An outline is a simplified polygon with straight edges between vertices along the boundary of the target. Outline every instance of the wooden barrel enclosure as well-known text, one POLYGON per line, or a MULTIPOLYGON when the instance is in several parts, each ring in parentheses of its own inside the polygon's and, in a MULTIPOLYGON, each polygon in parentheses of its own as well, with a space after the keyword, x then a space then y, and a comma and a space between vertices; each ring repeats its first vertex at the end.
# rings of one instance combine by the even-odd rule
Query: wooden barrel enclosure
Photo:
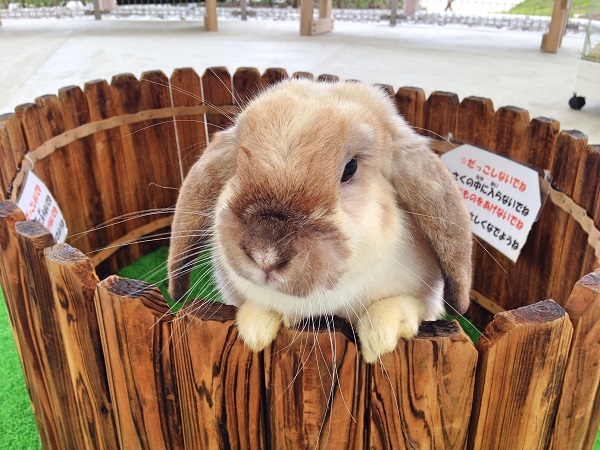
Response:
MULTIPOLYGON (((400 341, 396 350, 374 365, 364 364, 353 329, 341 319, 314 319, 314 332, 283 328, 271 347, 260 353, 250 352, 237 337, 233 307, 196 303, 173 315, 158 289, 144 282, 122 278, 113 274, 154 248, 166 245, 177 190, 184 176, 215 132, 228 126, 247 101, 265 87, 289 76, 285 69, 238 69, 233 76, 224 68, 208 68, 202 76, 190 68, 176 69, 170 78, 160 71, 145 72, 139 79, 129 73, 68 88, 15 108, 15 112, 0 116, 0 186, 5 199, 0 205, 0 270, 2 286, 41 441, 45 449, 315 448, 590 449, 600 422, 600 273, 598 260, 600 245, 600 148, 588 145, 586 136, 577 131, 561 131, 558 121, 543 117, 530 118, 528 111, 510 106, 495 109, 490 99, 435 92, 427 96, 420 88, 382 86, 395 100, 399 112, 441 152, 462 142, 478 146, 552 175, 548 198, 517 263, 513 263, 487 244, 475 244, 473 301, 467 317, 484 333, 475 347, 455 321, 424 322, 416 339, 400 341), (32 168, 55 196, 70 230, 67 243, 55 244, 52 235, 37 222, 28 221, 13 201, 26 169, 32 168)), ((320 75, 319 81, 336 82, 336 75, 320 75)), ((308 72, 292 76, 314 77, 308 72)))

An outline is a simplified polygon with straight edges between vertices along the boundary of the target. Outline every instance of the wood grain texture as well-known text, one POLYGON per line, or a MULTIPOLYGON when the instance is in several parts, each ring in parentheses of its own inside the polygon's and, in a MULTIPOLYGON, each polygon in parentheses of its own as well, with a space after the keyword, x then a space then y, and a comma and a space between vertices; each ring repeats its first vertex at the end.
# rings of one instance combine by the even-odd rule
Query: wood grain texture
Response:
POLYGON ((243 68, 238 68, 234 74, 233 79, 233 87, 236 104, 243 108, 263 90, 263 85, 262 78, 259 72, 256 68, 249 68, 245 67, 243 68))
POLYGON ((458 108, 458 115, 455 133, 455 139, 459 142, 476 146, 486 149, 490 148, 492 122, 494 117, 494 107, 491 99, 479 97, 467 97, 462 100, 458 108))
POLYGON ((372 369, 370 449, 462 449, 466 446, 470 413, 473 397, 477 352, 470 340, 460 328, 457 322, 440 322, 424 322, 420 328, 418 336, 409 340, 400 340, 395 352, 382 356, 372 369))
POLYGON ((267 397, 266 410, 269 414, 267 433, 270 448, 303 449, 311 448, 336 449, 362 448, 366 442, 366 394, 367 388, 366 365, 358 353, 353 334, 348 324, 342 320, 321 317, 312 319, 297 329, 282 328, 269 351, 265 351, 265 381, 267 397))
POLYGON ((262 76, 262 82, 265 87, 276 84, 285 79, 289 78, 288 74, 286 70, 282 68, 267 68, 262 76))
POLYGON ((42 350, 39 346, 32 308, 28 300, 28 292, 23 277, 23 269, 24 261, 21 254, 15 229, 16 223, 26 220, 23 213, 14 203, 5 201, 0 203, 0 273, 4 298, 7 308, 12 330, 23 371, 39 436, 44 449, 60 449, 60 430, 53 411, 50 399, 49 386, 46 381, 43 366, 42 350))
MULTIPOLYGON (((579 260, 575 260, 571 257, 575 248, 566 245, 572 238, 572 233, 577 232, 572 218, 558 210, 552 217, 552 232, 545 234, 545 240, 544 244, 552 247, 553 259, 547 262, 551 265, 549 273, 549 281, 547 285, 546 297, 555 299, 557 303, 564 305, 570 295, 573 285, 577 280, 569 280, 561 278, 565 261, 569 261, 569 265, 579 264, 579 260)), ((555 154, 552 167, 553 187, 570 197, 574 195, 581 160, 587 149, 587 136, 577 131, 561 131, 557 139, 555 154)), ((578 248, 579 255, 584 252, 584 248, 578 248)))
POLYGON ((5 114, 0 116, 0 188, 2 192, 2 198, 8 198, 7 191, 15 176, 20 165, 22 159, 28 150, 21 123, 16 114, 5 114))
POLYGON ((595 404, 600 391, 600 332, 600 268, 577 282, 565 307, 573 326, 573 337, 554 429, 551 447, 556 450, 568 448, 574 450, 593 448, 596 434, 600 425, 600 411, 595 404))
MULTIPOLYGON (((95 226, 104 222, 105 218, 103 214, 102 197, 98 188, 99 185, 94 168, 94 140, 92 136, 79 139, 68 146, 64 154, 68 171, 64 181, 71 184, 76 192, 75 196, 67 201, 77 203, 77 213, 69 216, 74 218, 68 221, 70 235, 77 235, 74 243, 82 252, 87 253, 100 247, 99 233, 88 232, 95 226)), ((85 95, 79 87, 71 86, 60 89, 58 97, 61 104, 65 130, 70 131, 91 121, 88 107, 85 95)), ((65 208, 69 210, 76 208, 65 208)))
POLYGON ((64 343, 68 366, 78 409, 78 416, 87 449, 116 449, 118 445, 117 436, 108 385, 96 312, 94 304, 94 294, 98 280, 89 258, 78 250, 66 244, 58 244, 43 250, 51 283, 55 309, 64 343))
POLYGON ((26 221, 16 223, 15 228, 23 265, 23 281, 25 297, 24 301, 29 303, 32 321, 27 325, 31 328, 39 356, 41 376, 45 383, 51 410, 57 424, 59 449, 78 449, 85 448, 85 439, 78 417, 78 410, 62 335, 52 295, 52 288, 43 255, 43 249, 55 245, 52 236, 38 221, 26 221))
POLYGON ((425 125, 425 111, 426 97, 425 93, 421 88, 411 87, 400 87, 396 93, 395 98, 396 104, 398 111, 415 130, 417 133, 423 133, 425 125))
POLYGON ((172 354, 169 343, 171 336, 171 314, 158 288, 139 281, 112 276, 98 283, 95 299, 109 386, 113 405, 119 444, 121 449, 183 449, 180 416, 173 370, 172 354))
MULTIPOLYGON (((200 115, 186 116, 175 118, 177 130, 177 139, 178 165, 180 174, 185 176, 202 153, 207 144, 205 123, 206 119, 204 114, 200 115)), ((192 68, 184 68, 180 69, 175 69, 170 79, 172 94, 173 106, 194 106, 202 104, 202 90, 200 77, 192 68)), ((171 174, 174 182, 179 173, 171 174)))
POLYGON ((448 92, 436 91, 431 94, 425 103, 424 114, 424 126, 426 134, 433 137, 446 139, 450 134, 454 136, 458 114, 459 100, 456 94, 448 92))
POLYGON ((476 379, 474 401, 468 445, 469 449, 544 449, 548 446, 554 421, 558 400, 562 387, 572 332, 572 327, 568 317, 560 306, 552 301, 543 301, 536 304, 497 314, 478 342, 479 360, 476 379))
POLYGON ((312 73, 303 71, 297 71, 292 74, 291 78, 304 78, 312 80, 314 80, 314 76, 312 73))
POLYGON ((337 75, 327 74, 322 74, 317 77, 317 81, 320 82, 334 83, 340 81, 340 79, 337 75))
MULTIPOLYGON (((89 155, 92 165, 93 175, 97 183, 96 189, 100 195, 99 211, 102 211, 102 221, 93 225, 98 225, 110 221, 115 222, 102 229, 102 233, 96 233, 97 238, 95 250, 100 250, 110 243, 127 233, 129 227, 134 225, 118 219, 127 213, 126 206, 136 203, 145 198, 142 192, 137 191, 131 181, 140 170, 138 164, 130 160, 130 154, 127 149, 128 142, 122 140, 118 129, 96 132, 93 136, 93 150, 89 155)), ((111 88, 105 80, 96 80, 85 83, 84 92, 91 121, 98 121, 119 115, 113 97, 111 88)), ((119 252, 107 264, 110 268, 110 273, 114 273, 121 267, 133 261, 123 252, 119 252)))
MULTIPOLYGON (((590 178, 591 186, 596 185, 596 196, 593 205, 590 203, 586 204, 587 214, 593 220, 596 227, 600 227, 600 174, 596 173, 596 178, 590 178)), ((593 248, 589 245, 587 245, 583 257, 580 276, 584 276, 593 269, 600 267, 600 259, 595 254, 593 248)), ((588 152, 593 153, 593 160, 597 161, 600 154, 600 144, 598 145, 592 145, 588 147, 588 152)), ((585 185, 581 187, 585 190, 585 185)))
POLYGON ((521 108, 510 106, 505 106, 499 108, 494 115, 493 119, 490 146, 490 150, 500 155, 505 156, 522 163, 526 163, 525 155, 527 151, 528 134, 530 121, 529 112, 521 108))
POLYGON ((182 411, 182 427, 186 449, 261 449, 266 448, 263 368, 262 355, 249 350, 238 337, 235 321, 235 307, 198 300, 179 312, 173 324, 173 341, 180 406, 182 411))
MULTIPOLYGON (((207 105, 217 107, 223 105, 230 105, 234 104, 232 79, 228 71, 225 67, 212 67, 205 70, 202 79, 204 101, 207 105)), ((223 114, 207 114, 206 117, 208 131, 210 138, 216 132, 228 128, 232 123, 232 119, 223 114)))

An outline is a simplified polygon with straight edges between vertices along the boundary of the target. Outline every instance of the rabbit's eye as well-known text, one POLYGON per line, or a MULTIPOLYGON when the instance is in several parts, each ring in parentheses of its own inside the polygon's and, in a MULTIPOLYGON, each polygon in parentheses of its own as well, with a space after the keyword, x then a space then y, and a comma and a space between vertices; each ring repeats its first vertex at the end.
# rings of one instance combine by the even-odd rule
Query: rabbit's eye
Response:
POLYGON ((347 163, 344 169, 343 174, 341 178, 341 182, 343 183, 349 181, 355 173, 357 169, 357 159, 355 158, 351 158, 347 163))

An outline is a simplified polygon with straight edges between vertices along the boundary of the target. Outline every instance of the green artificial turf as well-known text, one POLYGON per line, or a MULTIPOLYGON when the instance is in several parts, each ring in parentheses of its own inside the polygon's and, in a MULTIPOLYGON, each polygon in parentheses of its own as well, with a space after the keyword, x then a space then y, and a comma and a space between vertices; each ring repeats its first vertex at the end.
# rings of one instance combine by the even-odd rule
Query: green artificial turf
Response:
MULTIPOLYGON (((42 449, 38 436, 21 368, 9 323, 6 307, 2 298, 0 309, 0 352, 2 364, 0 366, 0 377, 2 384, 0 391, 0 450, 17 450, 42 449)), ((119 272, 121 276, 145 281, 152 284, 156 284, 170 301, 166 295, 167 279, 166 270, 167 248, 162 248, 141 258, 130 266, 119 272)), ((203 262, 192 272, 192 283, 198 282, 198 286, 194 289, 192 296, 220 300, 212 278, 205 275, 210 268, 208 254, 203 254, 200 258, 203 262)), ((457 319, 467 333, 475 343, 480 334, 474 327, 463 318, 448 316, 448 319, 457 319)), ((600 431, 594 446, 594 450, 600 450, 600 431)))

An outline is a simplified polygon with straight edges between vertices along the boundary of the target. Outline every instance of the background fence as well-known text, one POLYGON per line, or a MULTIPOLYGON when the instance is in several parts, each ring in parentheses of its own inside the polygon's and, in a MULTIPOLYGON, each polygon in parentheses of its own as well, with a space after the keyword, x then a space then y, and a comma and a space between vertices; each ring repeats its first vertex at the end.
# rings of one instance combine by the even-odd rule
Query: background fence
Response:
MULTIPOLYGON (((397 23, 478 26, 507 29, 548 31, 554 0, 423 0, 403 11, 403 1, 400 0, 397 23)), ((105 18, 149 18, 163 20, 202 20, 205 14, 204 2, 189 2, 177 0, 100 0, 99 4, 105 18)), ((0 18, 75 17, 93 17, 94 6, 91 0, 78 1, 70 0, 0 0, 0 18)), ((390 22, 391 5, 389 0, 333 0, 333 19, 342 22, 390 22)), ((247 15, 248 20, 300 20, 299 0, 262 0, 248 2, 247 15)), ((583 31, 587 23, 586 19, 590 11, 590 0, 572 1, 569 19, 566 30, 572 32, 583 31)), ((218 1, 217 15, 221 20, 241 20, 240 0, 218 1)), ((600 31, 600 22, 595 19, 594 26, 600 31)))
MULTIPOLYGON (((124 215, 173 206, 177 189, 180 184, 179 164, 185 174, 214 132, 231 121, 222 111, 234 115, 261 88, 289 76, 284 69, 238 69, 232 78, 224 68, 211 68, 200 77, 193 69, 177 69, 170 78, 159 71, 145 72, 139 80, 130 75, 116 75, 110 83, 98 80, 39 98, 0 118, 0 186, 9 199, 21 177, 18 169, 28 161, 57 198, 73 236, 68 244, 54 245, 51 235, 36 222, 28 222, 11 201, 0 204, 0 276, 40 435, 45 448, 247 448, 463 448, 590 448, 600 423, 599 395, 600 271, 596 271, 600 234, 594 224, 600 223, 600 190, 588 188, 600 185, 600 149, 588 145, 583 133, 561 130, 556 120, 530 117, 527 111, 513 107, 494 108, 489 99, 434 92, 427 99, 420 88, 383 86, 409 123, 426 133, 476 145, 553 174, 552 193, 516 265, 488 246, 476 248, 471 318, 485 333, 475 348, 455 322, 425 323, 416 339, 400 341, 396 350, 371 367, 362 361, 353 331, 342 320, 317 320, 314 332, 283 329, 270 349, 252 354, 237 337, 233 307, 198 303, 173 315, 156 287, 111 275, 161 242, 113 248, 114 244, 164 229, 169 222, 151 215, 90 232, 94 226, 124 215)), ((432 140, 438 152, 456 144, 432 140)), ((325 74, 318 79, 336 81, 337 77, 325 74)))

